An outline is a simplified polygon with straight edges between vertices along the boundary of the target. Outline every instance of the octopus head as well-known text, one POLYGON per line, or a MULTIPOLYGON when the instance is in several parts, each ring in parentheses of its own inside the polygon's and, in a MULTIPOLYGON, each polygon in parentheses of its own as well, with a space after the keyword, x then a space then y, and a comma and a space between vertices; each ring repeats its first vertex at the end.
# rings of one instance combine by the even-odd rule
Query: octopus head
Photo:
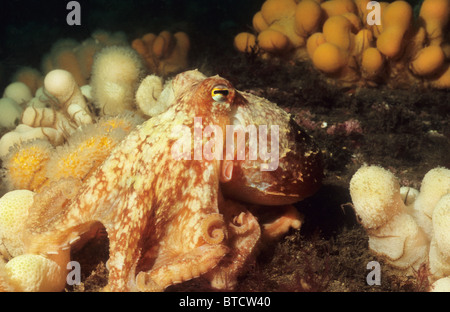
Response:
POLYGON ((246 141, 240 143, 237 137, 235 146, 237 150, 231 163, 225 159, 223 165, 228 167, 228 178, 221 185, 224 194, 231 198, 254 204, 265 205, 281 205, 292 204, 312 195, 319 189, 323 174, 323 170, 320 150, 311 138, 296 123, 289 114, 270 101, 245 92, 236 91, 242 100, 231 108, 230 116, 231 124, 246 134, 246 141), (240 146, 241 151, 245 151, 245 157, 239 156, 240 146))
POLYGON ((267 205, 283 205, 295 203, 315 193, 320 188, 323 170, 320 151, 311 138, 293 120, 289 114, 270 101, 252 94, 236 90, 229 81, 218 76, 207 77, 195 69, 177 75, 160 96, 166 97, 165 92, 171 96, 165 100, 176 105, 176 111, 202 116, 207 122, 219 125, 223 131, 224 155, 221 167, 221 189, 227 197, 254 204, 267 205))
POLYGON ((194 113, 196 117, 209 118, 211 122, 218 124, 222 121, 228 124, 231 111, 233 106, 244 102, 244 98, 237 92, 229 81, 217 75, 212 77, 207 77, 197 70, 191 70, 178 75, 173 80, 171 86, 173 97, 173 103, 178 106, 178 110, 187 111, 194 113), (183 106, 188 105, 189 107, 183 106))

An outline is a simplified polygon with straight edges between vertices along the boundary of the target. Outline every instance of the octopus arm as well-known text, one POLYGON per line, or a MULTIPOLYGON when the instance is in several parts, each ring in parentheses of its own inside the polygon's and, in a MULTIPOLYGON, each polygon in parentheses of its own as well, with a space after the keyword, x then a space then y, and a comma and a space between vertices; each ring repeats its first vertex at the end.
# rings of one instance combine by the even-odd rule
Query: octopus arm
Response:
POLYGON ((205 244, 186 253, 175 256, 166 257, 162 256, 167 261, 160 261, 160 265, 147 272, 141 272, 137 274, 136 283, 138 290, 143 291, 162 291, 167 287, 174 284, 180 283, 199 276, 209 271, 214 268, 229 250, 225 245, 221 244, 205 244))
POLYGON ((216 289, 233 289, 237 282, 237 278, 243 271, 248 263, 253 261, 257 245, 261 235, 261 229, 256 217, 242 205, 232 200, 220 201, 219 209, 224 212, 227 227, 228 237, 228 244, 230 247, 230 252, 220 261, 219 265, 208 273, 205 277, 209 280, 212 287, 216 289))

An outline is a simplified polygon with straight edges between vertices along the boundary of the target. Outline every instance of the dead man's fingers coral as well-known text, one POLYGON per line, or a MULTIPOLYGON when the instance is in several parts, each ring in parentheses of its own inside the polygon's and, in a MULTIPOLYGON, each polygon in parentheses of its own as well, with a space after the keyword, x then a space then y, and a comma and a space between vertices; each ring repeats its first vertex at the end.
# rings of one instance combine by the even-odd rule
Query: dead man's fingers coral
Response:
POLYGON ((450 0, 425 0, 422 4, 419 15, 421 21, 426 30, 429 40, 429 44, 433 46, 438 46, 442 44, 444 37, 445 26, 446 26, 449 20, 450 8, 450 0))
POLYGON ((175 73, 180 72, 188 67, 188 55, 190 48, 190 40, 188 35, 184 32, 177 32, 172 37, 174 42, 172 48, 164 59, 160 62, 159 67, 159 72, 162 76, 166 76, 175 73))
POLYGON ((410 68, 416 75, 421 76, 425 76, 430 75, 434 73, 442 67, 445 61, 445 56, 443 51, 441 47, 437 46, 428 46, 418 51, 417 55, 416 55, 414 60, 410 63, 410 68))
POLYGON ((237 35, 234 39, 234 45, 237 50, 241 52, 247 53, 251 53, 253 51, 257 52, 256 39, 255 35, 247 32, 242 32, 237 35))
POLYGON ((143 37, 133 40, 131 46, 142 58, 146 66, 150 73, 165 76, 182 71, 188 67, 188 55, 190 48, 190 40, 187 33, 180 31, 173 34, 166 30, 163 30, 157 35, 150 33, 144 35, 143 37))
MULTIPOLYGON (((248 53, 250 46, 264 60, 312 61, 313 65, 326 76, 328 81, 341 86, 359 86, 385 84, 391 87, 408 87, 412 84, 423 87, 450 88, 450 67, 449 60, 450 50, 449 37, 445 35, 445 30, 448 25, 450 6, 450 0, 424 0, 418 19, 414 19, 412 6, 406 1, 398 0, 391 2, 374 2, 367 0, 332 0, 326 1, 302 0, 298 1, 288 0, 279 1, 268 0, 263 3, 260 11, 255 14, 252 21, 255 34, 241 32, 235 39, 235 47, 239 51, 248 53), (337 46, 341 51, 341 55, 330 50, 330 60, 319 61, 319 56, 313 57, 316 50, 325 42, 337 46)), ((328 56, 323 47, 319 49, 324 57, 328 56)))
POLYGON ((403 40, 405 35, 411 26, 413 14, 411 6, 406 1, 395 1, 388 5, 382 17, 383 30, 377 40, 377 46, 378 50, 387 57, 392 58, 399 57, 403 51, 405 41, 403 40))
POLYGON ((313 0, 303 0, 298 3, 296 8, 295 15, 295 29, 297 34, 305 38, 319 30, 323 12, 321 8, 319 3, 313 0))

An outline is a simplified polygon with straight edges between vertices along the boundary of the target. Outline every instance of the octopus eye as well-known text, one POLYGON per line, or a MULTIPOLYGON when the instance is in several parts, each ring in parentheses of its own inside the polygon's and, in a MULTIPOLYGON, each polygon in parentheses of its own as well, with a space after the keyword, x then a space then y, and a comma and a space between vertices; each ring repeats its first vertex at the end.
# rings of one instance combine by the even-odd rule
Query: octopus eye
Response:
POLYGON ((214 100, 218 102, 224 102, 229 94, 229 91, 227 87, 223 86, 218 86, 212 89, 214 90, 211 91, 211 95, 214 100))

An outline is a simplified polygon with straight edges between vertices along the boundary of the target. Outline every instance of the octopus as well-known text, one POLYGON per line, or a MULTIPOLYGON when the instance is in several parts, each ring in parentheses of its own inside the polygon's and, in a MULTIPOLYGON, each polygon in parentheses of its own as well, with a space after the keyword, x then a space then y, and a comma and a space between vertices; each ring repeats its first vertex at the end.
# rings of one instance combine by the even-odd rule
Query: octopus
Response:
POLYGON ((322 171, 320 153, 313 141, 292 119, 285 111, 266 99, 234 89, 230 82, 218 76, 207 77, 195 69, 177 75, 165 87, 165 100, 169 102, 167 110, 147 120, 125 137, 97 169, 83 182, 61 181, 42 191, 30 211, 30 224, 27 236, 27 252, 39 254, 55 259, 64 254, 79 242, 84 241, 93 228, 104 227, 109 240, 108 281, 105 291, 163 291, 169 286, 201 276, 209 281, 212 288, 231 290, 236 286, 237 279, 254 259, 259 244, 278 238, 292 227, 299 228, 303 219, 293 204, 315 193, 321 185, 322 171), (271 129, 278 129, 267 134, 268 142, 279 143, 271 146, 271 151, 278 147, 277 166, 267 171, 269 159, 251 157, 251 143, 247 140, 233 140, 234 152, 225 152, 226 138, 217 134, 221 131, 227 134, 227 125, 235 125, 245 129, 248 125, 265 126, 271 129), (179 129, 189 129, 192 133, 206 129, 209 124, 217 131, 197 137, 179 129), (199 157, 196 153, 208 147, 217 157, 199 157), (176 146, 186 147, 180 153, 173 153, 176 146), (244 151, 245 157, 236 157, 239 150, 244 151))

